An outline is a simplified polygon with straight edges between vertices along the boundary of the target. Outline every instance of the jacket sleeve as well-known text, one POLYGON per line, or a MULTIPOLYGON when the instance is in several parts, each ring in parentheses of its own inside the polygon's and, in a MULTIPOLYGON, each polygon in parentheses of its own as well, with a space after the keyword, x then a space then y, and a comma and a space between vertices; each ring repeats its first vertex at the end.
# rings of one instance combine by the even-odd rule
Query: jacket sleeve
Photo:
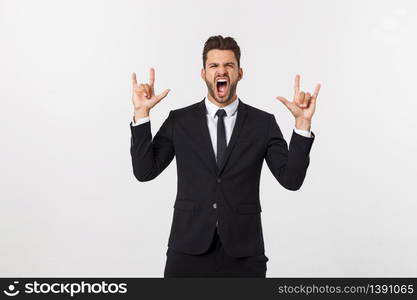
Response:
POLYGON ((151 125, 150 121, 133 127, 131 122, 130 124, 131 132, 131 145, 130 150, 134 175, 138 181, 148 181, 153 179, 159 175, 170 163, 174 157, 173 132, 173 114, 171 110, 168 117, 164 122, 155 136, 152 141, 151 125))
POLYGON ((305 137, 293 131, 290 143, 288 150, 287 144, 276 121, 275 116, 271 115, 268 132, 267 143, 267 147, 265 159, 270 170, 279 183, 285 188, 293 191, 297 190, 302 186, 310 160, 309 159, 309 153, 314 140, 315 135, 311 131, 311 137, 305 137))

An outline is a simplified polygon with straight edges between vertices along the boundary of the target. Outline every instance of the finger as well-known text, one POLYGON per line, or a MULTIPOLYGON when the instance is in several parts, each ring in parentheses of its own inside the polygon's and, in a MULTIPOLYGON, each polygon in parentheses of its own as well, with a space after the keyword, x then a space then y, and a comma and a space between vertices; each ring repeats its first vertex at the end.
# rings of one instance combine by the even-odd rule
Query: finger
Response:
POLYGON ((144 87, 147 94, 147 98, 151 98, 152 97, 151 88, 149 84, 144 84, 144 87))
POLYGON ((310 99, 311 99, 311 95, 308 91, 305 95, 303 105, 303 107, 308 107, 310 99))
POLYGON ((165 89, 161 94, 157 95, 157 99, 158 103, 160 101, 167 96, 170 91, 170 89, 165 89))
POLYGON ((150 68, 150 79, 149 84, 153 89, 154 85, 155 77, 155 72, 154 68, 150 68))
POLYGON ((294 79, 294 98, 296 98, 300 90, 300 76, 301 75, 297 74, 294 79))
POLYGON ((282 103, 289 109, 290 107, 290 101, 289 101, 285 98, 281 96, 277 96, 276 99, 277 99, 282 103))
POLYGON ((317 84, 313 93, 313 98, 316 99, 319 93, 321 86, 320 84, 317 84))
POLYGON ((136 73, 134 71, 131 75, 132 84, 134 88, 137 88, 138 86, 136 77, 136 73))
POLYGON ((146 98, 147 96, 146 87, 145 89, 144 84, 140 84, 139 86, 139 90, 141 94, 143 94, 146 98))
POLYGON ((138 86, 134 88, 134 92, 138 94, 141 94, 142 92, 142 88, 141 90, 140 86, 138 86))
POLYGON ((296 104, 301 107, 303 103, 305 95, 306 94, 302 91, 300 92, 298 92, 298 94, 296 98, 295 99, 296 104))
POLYGON ((317 84, 315 88, 315 90, 311 98, 310 102, 312 106, 315 106, 316 105, 316 101, 318 94, 320 90, 321 85, 319 84, 317 84))

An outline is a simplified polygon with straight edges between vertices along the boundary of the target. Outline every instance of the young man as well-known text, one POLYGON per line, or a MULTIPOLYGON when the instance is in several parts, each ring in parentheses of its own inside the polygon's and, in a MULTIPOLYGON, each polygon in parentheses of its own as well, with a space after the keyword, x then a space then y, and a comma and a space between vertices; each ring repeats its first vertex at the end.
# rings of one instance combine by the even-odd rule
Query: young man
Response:
POLYGON ((265 254, 261 220, 261 208, 259 196, 259 184, 262 165, 265 160, 270 170, 279 183, 287 189, 294 191, 300 188, 304 180, 309 163, 309 153, 315 137, 310 129, 320 85, 317 85, 313 94, 300 92, 300 76, 295 77, 293 102, 281 97, 277 97, 290 111, 296 120, 288 150, 287 144, 273 115, 244 103, 236 94, 237 85, 244 75, 240 63, 240 48, 232 37, 212 36, 206 41, 203 51, 203 68, 200 75, 208 87, 207 96, 200 102, 172 111, 152 140, 149 111, 169 93, 169 88, 157 95, 154 90, 155 72, 150 68, 150 83, 137 84, 136 73, 132 73, 134 119, 131 125, 131 155, 134 175, 141 182, 154 179, 166 168, 175 156, 177 164, 178 186, 168 247, 164 277, 265 277, 268 258, 265 254))

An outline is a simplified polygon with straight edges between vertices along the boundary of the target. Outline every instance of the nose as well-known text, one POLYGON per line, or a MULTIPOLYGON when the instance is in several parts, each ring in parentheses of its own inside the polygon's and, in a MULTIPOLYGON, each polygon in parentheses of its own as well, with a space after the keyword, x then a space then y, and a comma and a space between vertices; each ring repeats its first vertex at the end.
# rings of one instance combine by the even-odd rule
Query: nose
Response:
POLYGON ((218 77, 227 75, 227 69, 224 67, 226 66, 222 66, 220 65, 217 70, 217 75, 218 77))

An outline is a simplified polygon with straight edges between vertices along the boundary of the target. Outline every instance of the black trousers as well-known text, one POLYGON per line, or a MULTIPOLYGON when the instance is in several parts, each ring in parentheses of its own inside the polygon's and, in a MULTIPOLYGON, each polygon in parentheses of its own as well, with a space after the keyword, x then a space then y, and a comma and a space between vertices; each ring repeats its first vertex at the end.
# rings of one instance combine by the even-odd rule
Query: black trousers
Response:
POLYGON ((265 278, 267 268, 266 264, 269 259, 264 254, 255 256, 236 258, 229 256, 224 250, 216 228, 216 231, 210 247, 204 254, 194 255, 182 253, 169 248, 166 253, 167 257, 164 272, 164 278, 171 277, 261 277, 265 278))

